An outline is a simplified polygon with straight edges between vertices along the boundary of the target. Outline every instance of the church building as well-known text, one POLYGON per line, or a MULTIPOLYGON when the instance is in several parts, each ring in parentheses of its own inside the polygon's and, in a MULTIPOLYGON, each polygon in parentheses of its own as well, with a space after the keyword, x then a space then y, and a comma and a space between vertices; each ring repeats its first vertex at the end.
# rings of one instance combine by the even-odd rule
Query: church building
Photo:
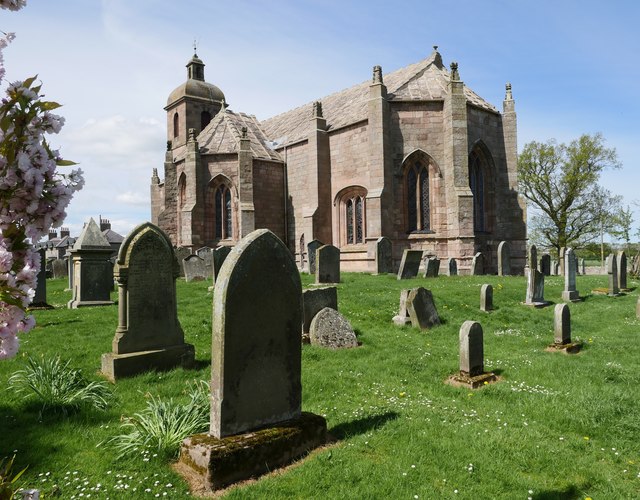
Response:
POLYGON ((162 227, 177 247, 230 246, 257 228, 269 228, 286 243, 303 269, 308 258, 306 245, 313 240, 337 246, 341 252, 342 270, 373 271, 375 242, 383 236, 392 240, 394 262, 398 265, 404 249, 418 249, 442 259, 456 258, 461 273, 468 272, 474 254, 483 252, 486 273, 497 272, 497 247, 502 240, 510 243, 512 272, 521 273, 525 264, 526 242, 525 204, 517 191, 516 115, 511 85, 507 84, 502 113, 465 85, 454 62, 447 71, 436 46, 428 58, 385 75, 377 65, 370 80, 260 122, 255 116, 228 109, 223 92, 204 78, 204 63, 195 54, 187 65, 187 81, 170 93, 167 103, 167 148, 162 181, 154 168, 151 184, 152 222, 162 227))

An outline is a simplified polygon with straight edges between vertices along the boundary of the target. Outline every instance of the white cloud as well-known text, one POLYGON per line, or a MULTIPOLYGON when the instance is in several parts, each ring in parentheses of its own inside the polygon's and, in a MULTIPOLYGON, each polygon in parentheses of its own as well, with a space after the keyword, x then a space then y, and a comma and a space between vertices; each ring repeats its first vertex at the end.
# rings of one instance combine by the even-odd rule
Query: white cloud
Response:
POLYGON ((138 192, 127 191, 116 196, 116 201, 120 203, 137 206, 141 206, 150 207, 150 198, 149 194, 143 195, 142 193, 138 192))

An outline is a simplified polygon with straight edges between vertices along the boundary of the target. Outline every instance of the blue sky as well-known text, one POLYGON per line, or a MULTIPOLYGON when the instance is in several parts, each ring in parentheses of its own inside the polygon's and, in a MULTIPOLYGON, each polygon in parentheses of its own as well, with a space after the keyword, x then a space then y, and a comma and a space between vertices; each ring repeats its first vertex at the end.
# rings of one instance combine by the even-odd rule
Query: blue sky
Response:
MULTIPOLYGON (((27 6, 19 12, 0 11, 0 30, 16 32, 17 38, 4 52, 8 81, 39 75, 47 98, 62 103, 66 124, 61 134, 52 138, 53 145, 61 148, 64 157, 80 162, 88 182, 69 207, 66 225, 77 235, 84 220, 101 214, 112 221, 113 229, 123 234, 150 217, 149 186, 152 168, 162 169, 166 138, 165 103, 169 93, 186 79, 185 65, 193 53, 193 41, 197 39, 198 55, 206 63, 205 78, 222 89, 232 110, 247 112, 263 119, 369 79, 372 66, 379 64, 385 73, 424 59, 437 44, 446 64, 457 60, 462 81, 501 110, 505 82, 511 81, 518 114, 518 148, 530 141, 554 138, 564 143, 584 133, 603 133, 608 147, 615 147, 624 167, 603 173, 602 184, 630 204, 639 200, 640 172, 637 164, 640 154, 638 86, 640 70, 639 2, 552 1, 382 1, 312 0, 284 1, 232 0, 63 0, 27 0, 27 6)), ((640 207, 635 207, 635 229, 640 225, 640 207)))

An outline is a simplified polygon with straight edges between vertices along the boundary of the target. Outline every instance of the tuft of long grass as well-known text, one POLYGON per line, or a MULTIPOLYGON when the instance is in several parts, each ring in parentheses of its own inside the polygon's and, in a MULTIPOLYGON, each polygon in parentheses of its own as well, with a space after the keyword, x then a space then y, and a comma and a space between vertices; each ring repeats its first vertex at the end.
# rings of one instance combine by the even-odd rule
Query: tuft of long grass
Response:
POLYGON ((42 357, 39 361, 30 357, 25 368, 17 371, 9 378, 9 384, 18 394, 23 394, 41 404, 41 413, 49 411, 55 412, 60 411, 65 415, 70 411, 77 411, 84 408, 95 408, 101 410, 106 410, 112 398, 112 392, 104 381, 88 381, 79 369, 73 369, 69 367, 70 361, 62 362, 59 357, 42 357))
POLYGON ((206 380, 194 383, 189 393, 189 401, 185 404, 175 401, 171 398, 166 401, 151 395, 146 408, 132 417, 126 418, 121 425, 122 433, 113 437, 109 442, 113 444, 120 457, 153 451, 164 458, 173 458, 178 454, 180 443, 187 437, 193 434, 206 431, 209 426, 209 390, 206 380))

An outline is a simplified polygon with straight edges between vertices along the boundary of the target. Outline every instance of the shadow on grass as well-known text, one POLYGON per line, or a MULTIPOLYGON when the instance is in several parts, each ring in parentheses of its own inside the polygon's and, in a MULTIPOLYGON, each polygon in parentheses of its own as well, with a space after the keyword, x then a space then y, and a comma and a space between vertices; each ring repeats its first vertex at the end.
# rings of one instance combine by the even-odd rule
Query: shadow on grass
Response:
POLYGON ((373 415, 337 425, 329 430, 329 434, 336 440, 341 440, 353 436, 362 434, 378 428, 384 425, 389 421, 397 419, 400 415, 395 412, 388 412, 378 415, 373 415))
POLYGON ((196 359, 189 367, 184 369, 196 371, 207 368, 211 365, 211 361, 210 359, 206 360, 200 360, 196 359))
POLYGON ((570 500, 581 499, 582 496, 575 485, 570 485, 562 490, 550 491, 543 491, 533 495, 532 498, 534 500, 570 500))

